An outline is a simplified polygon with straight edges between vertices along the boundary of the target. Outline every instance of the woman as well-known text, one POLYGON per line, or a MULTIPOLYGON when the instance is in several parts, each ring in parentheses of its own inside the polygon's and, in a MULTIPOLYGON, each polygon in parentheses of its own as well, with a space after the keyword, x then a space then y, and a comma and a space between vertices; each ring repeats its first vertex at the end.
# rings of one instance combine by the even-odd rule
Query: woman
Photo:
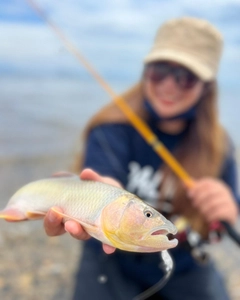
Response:
MULTIPOLYGON (((222 39, 220 33, 210 24, 203 20, 185 17, 167 22, 159 29, 152 49, 145 59, 144 71, 141 82, 127 92, 123 96, 127 102, 138 115, 145 120, 157 136, 175 156, 195 181, 193 187, 184 186, 181 182, 162 161, 153 150, 131 126, 125 117, 114 104, 110 104, 97 114, 89 123, 86 130, 86 147, 82 161, 83 168, 92 168, 81 172, 81 178, 106 182, 115 185, 121 185, 154 206, 173 221, 178 216, 185 216, 190 224, 192 232, 197 232, 203 240, 207 239, 212 222, 223 220, 234 225, 238 216, 236 178, 236 168, 229 139, 219 123, 217 112, 217 90, 216 77, 222 49, 222 39)), ((63 226, 61 217, 50 211, 45 220, 45 227, 48 235, 56 235, 67 231, 80 240, 86 240, 77 281, 74 299, 130 299, 156 283, 163 275, 158 254, 137 254, 118 251, 107 245, 103 245, 104 253, 99 242, 89 237, 79 224, 69 220, 63 226)), ((175 265, 175 271, 166 286, 155 295, 156 299, 185 300, 191 299, 200 300, 224 300, 229 299, 222 280, 210 260, 200 263, 192 254, 192 248, 184 234, 185 239, 180 238, 179 246, 171 250, 175 265)))

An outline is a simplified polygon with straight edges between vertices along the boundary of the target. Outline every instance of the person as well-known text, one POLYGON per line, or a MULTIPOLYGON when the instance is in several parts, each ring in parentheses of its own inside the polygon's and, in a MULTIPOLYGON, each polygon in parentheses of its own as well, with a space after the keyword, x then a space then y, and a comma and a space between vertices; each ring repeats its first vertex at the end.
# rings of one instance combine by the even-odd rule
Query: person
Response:
MULTIPOLYGON (((221 34, 214 26, 205 20, 189 17, 183 17, 168 21, 162 25, 158 31, 152 48, 145 58, 143 74, 138 83, 122 96, 128 104, 150 127, 153 132, 177 159, 194 180, 194 185, 185 186, 131 125, 127 119, 114 103, 107 105, 90 120, 85 132, 85 148, 81 168, 80 178, 99 181, 123 187, 148 202, 171 220, 175 220, 177 216, 184 216, 188 221, 189 227, 179 235, 179 245, 170 251, 175 264, 174 273, 165 286, 150 299, 183 300, 227 300, 229 297, 222 278, 210 258, 202 259, 193 255, 195 248, 189 240, 189 233, 196 232, 204 241, 208 240, 211 224, 221 220, 235 224, 238 214, 237 175, 232 143, 228 135, 222 127, 217 114, 217 73, 222 51, 223 41, 221 34)), ((100 242, 90 237, 78 223, 70 220, 63 224, 60 216, 50 210, 47 215, 44 222, 47 234, 51 236, 68 232, 77 239, 84 240, 83 252, 76 280, 76 286, 73 299, 99 299, 110 300, 131 299, 157 282, 164 275, 160 266, 161 262, 157 253, 146 254, 132 253, 117 250, 105 244, 102 251, 100 242)))

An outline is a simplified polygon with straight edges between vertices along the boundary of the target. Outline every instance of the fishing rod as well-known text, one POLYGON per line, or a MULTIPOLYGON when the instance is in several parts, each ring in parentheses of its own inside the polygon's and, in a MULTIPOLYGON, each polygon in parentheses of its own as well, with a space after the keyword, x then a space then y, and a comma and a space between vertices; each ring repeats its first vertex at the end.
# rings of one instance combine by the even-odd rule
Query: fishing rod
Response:
MULTIPOLYGON (((141 135, 144 139, 172 170, 183 182, 186 186, 191 187, 194 185, 194 180, 190 176, 164 145, 152 131, 148 125, 130 108, 123 97, 115 93, 111 87, 95 69, 86 59, 81 53, 74 45, 66 36, 60 28, 48 18, 42 9, 32 0, 26 0, 30 5, 37 13, 48 25, 52 29, 62 42, 68 51, 76 57, 76 58, 85 68, 114 101, 114 102, 120 109, 125 115, 133 126, 141 135)), ((229 236, 240 246, 240 236, 239 234, 230 223, 223 221, 219 221, 225 229, 229 236)))
POLYGON ((123 97, 116 94, 109 84, 105 81, 95 69, 85 58, 81 53, 71 42, 61 30, 58 26, 48 19, 44 12, 39 8, 33 0, 26 0, 34 9, 39 15, 49 26, 55 33, 63 43, 67 50, 74 55, 77 59, 85 68, 114 101, 114 102, 126 116, 132 124, 136 130, 140 133, 147 143, 151 145, 152 147, 157 153, 172 169, 183 182, 188 186, 192 185, 193 181, 191 178, 178 162, 170 153, 164 145, 152 131, 148 125, 130 108, 123 97))

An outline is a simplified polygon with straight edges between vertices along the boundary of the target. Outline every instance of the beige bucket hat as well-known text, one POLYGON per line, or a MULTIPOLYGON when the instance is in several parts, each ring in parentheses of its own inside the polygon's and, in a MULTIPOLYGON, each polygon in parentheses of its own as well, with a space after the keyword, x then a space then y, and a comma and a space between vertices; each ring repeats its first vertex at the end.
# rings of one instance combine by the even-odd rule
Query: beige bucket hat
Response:
POLYGON ((221 56, 223 45, 223 39, 219 31, 207 21, 200 19, 189 17, 182 17, 184 18, 175 19, 168 21, 161 26, 158 31, 152 48, 148 55, 145 57, 144 62, 148 63, 156 61, 169 60, 182 64, 197 75, 201 79, 205 81, 211 81, 216 77, 221 56))

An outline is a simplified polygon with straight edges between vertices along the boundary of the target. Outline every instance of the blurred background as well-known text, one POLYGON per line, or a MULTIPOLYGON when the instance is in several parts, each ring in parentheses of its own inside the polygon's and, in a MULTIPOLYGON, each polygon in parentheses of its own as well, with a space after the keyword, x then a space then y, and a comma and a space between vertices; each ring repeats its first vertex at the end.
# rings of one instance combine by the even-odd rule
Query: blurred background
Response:
MULTIPOLYGON (((45 22, 41 19, 26 0, 0 0, 0 171, 0 204, 2 208, 13 193, 21 186, 33 180, 49 176, 55 172, 69 169, 76 154, 81 148, 81 132, 88 119, 102 106, 110 101, 109 97, 67 50, 45 22)), ((168 19, 185 15, 204 18, 210 21, 222 32, 225 42, 224 52, 219 74, 220 97, 219 110, 221 120, 236 144, 236 158, 240 167, 240 119, 239 115, 240 105, 240 0, 193 1, 187 0, 137 0, 98 1, 92 0, 80 0, 58 1, 36 0, 49 18, 57 24, 66 35, 102 75, 116 92, 122 92, 136 82, 141 75, 143 59, 151 47, 157 28, 168 19)), ((45 236, 41 222, 32 222, 17 224, 11 224, 1 221, 0 242, 0 299, 54 299, 65 300, 70 299, 74 274, 81 250, 81 244, 67 236, 51 238, 45 236)), ((240 252, 234 244, 226 238, 221 244, 211 246, 209 250, 214 256, 226 279, 233 299, 240 299, 240 252)))

